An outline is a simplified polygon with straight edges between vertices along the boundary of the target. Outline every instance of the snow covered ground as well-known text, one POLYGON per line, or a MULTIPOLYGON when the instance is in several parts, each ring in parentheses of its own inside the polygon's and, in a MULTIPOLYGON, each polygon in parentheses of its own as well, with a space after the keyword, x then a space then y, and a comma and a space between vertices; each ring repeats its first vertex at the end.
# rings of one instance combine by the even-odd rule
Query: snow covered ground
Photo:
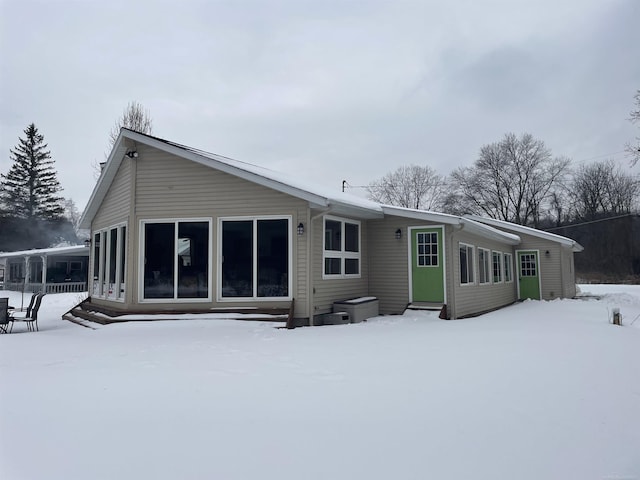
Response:
MULTIPOLYGON (((377 318, 361 324, 288 330, 274 328, 274 324, 210 319, 130 323, 90 329, 60 320, 60 315, 78 301, 78 294, 48 295, 43 302, 39 332, 31 333, 18 323, 12 335, 0 335, 0 478, 7 479, 455 479, 640 479, 640 319, 629 325, 640 313, 640 286, 581 286, 582 292, 602 296, 598 299, 525 302, 476 318, 445 322, 426 312, 377 318), (622 310, 624 327, 609 324, 610 311, 616 305, 622 310)), ((20 294, 0 291, 13 305, 20 305, 20 294)))

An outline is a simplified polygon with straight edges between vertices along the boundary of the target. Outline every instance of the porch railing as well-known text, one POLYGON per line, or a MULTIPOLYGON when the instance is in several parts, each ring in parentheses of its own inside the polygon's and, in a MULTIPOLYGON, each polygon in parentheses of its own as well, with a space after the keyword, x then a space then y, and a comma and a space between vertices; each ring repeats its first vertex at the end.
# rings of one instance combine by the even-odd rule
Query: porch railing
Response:
POLYGON ((49 294, 58 293, 66 293, 83 292, 87 291, 87 282, 75 282, 53 283, 48 283, 44 284, 40 283, 34 283, 28 282, 23 284, 22 282, 5 282, 4 287, 5 290, 22 291, 24 285, 24 291, 33 292, 33 293, 42 292, 49 294))

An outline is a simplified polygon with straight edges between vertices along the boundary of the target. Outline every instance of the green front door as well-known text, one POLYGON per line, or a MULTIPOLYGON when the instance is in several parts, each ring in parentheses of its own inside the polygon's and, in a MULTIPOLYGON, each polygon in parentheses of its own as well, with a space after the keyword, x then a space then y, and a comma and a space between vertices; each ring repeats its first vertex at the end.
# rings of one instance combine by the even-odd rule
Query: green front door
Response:
POLYGON ((416 228, 410 230, 411 234, 412 294, 412 302, 423 302, 444 303, 444 265, 442 227, 416 228))
POLYGON ((537 251, 519 251, 517 255, 519 282, 519 296, 520 300, 529 298, 538 300, 541 298, 540 291, 539 264, 537 251))

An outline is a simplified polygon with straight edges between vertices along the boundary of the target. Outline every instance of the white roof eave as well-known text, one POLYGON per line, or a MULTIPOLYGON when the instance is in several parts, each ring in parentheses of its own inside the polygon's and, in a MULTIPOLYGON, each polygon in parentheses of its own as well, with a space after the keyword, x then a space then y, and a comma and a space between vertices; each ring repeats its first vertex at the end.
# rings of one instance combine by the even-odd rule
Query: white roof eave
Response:
POLYGON ((109 188, 125 155, 127 148, 123 141, 126 131, 122 130, 119 135, 101 173, 84 210, 79 223, 78 228, 83 229, 91 229, 91 223, 109 188))
POLYGON ((30 256, 35 255, 39 256, 46 255, 89 255, 90 249, 89 247, 82 245, 74 245, 76 246, 55 247, 39 249, 35 249, 0 253, 0 258, 8 258, 30 256))
POLYGON ((474 215, 465 215, 465 218, 481 223, 497 227, 498 228, 504 228, 518 233, 530 235, 539 238, 558 243, 571 248, 573 252, 580 252, 584 250, 584 247, 574 240, 563 236, 539 230, 529 227, 495 219, 486 218, 474 215))
POLYGON ((382 211, 386 214, 438 223, 454 225, 464 229, 469 232, 482 237, 498 241, 512 245, 516 245, 520 243, 520 237, 516 235, 501 231, 490 226, 470 220, 466 218, 443 213, 416 210, 388 205, 382 205, 382 211))

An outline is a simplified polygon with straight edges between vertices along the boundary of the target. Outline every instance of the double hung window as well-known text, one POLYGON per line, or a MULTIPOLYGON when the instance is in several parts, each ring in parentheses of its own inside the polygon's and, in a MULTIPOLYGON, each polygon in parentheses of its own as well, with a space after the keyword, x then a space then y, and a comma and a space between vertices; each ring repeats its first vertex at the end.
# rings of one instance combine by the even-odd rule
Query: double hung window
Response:
POLYGON ((512 265, 512 254, 510 253, 504 253, 503 258, 504 256, 504 274, 505 282, 512 282, 513 280, 512 265))
POLYGON ((478 247, 478 252, 479 274, 479 283, 482 284, 490 283, 490 251, 486 249, 478 247))
POLYGON ((494 251, 492 253, 492 259, 493 281, 495 283, 501 283, 503 279, 502 276, 502 253, 494 251))
POLYGON ((361 259, 361 224, 357 221, 344 219, 333 217, 324 217, 324 224, 323 272, 324 278, 355 277, 360 277, 361 259))
POLYGON ((463 285, 470 284, 474 284, 474 247, 471 245, 460 243, 459 246, 460 272, 460 283, 463 285))

